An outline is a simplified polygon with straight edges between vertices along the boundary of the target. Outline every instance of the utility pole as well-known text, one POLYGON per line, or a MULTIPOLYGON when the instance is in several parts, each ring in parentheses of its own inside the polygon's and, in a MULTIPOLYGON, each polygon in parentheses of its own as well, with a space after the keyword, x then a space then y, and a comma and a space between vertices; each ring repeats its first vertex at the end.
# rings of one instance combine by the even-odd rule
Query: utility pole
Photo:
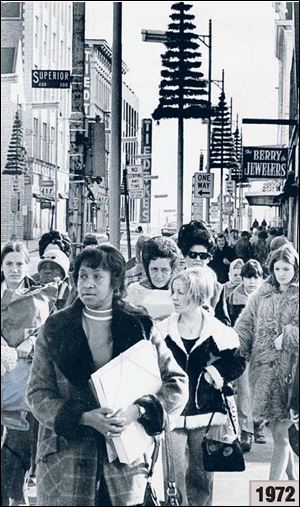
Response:
POLYGON ((112 85, 111 94, 112 98, 111 109, 111 162, 109 178, 109 227, 110 241, 116 248, 120 248, 120 208, 121 154, 122 126, 122 2, 113 2, 113 37, 112 60, 112 85))
MULTIPOLYGON (((223 168, 224 160, 224 111, 222 111, 222 117, 221 138, 221 158, 220 179, 220 230, 222 233, 223 227, 223 187, 224 183, 223 180, 224 166, 223 168)), ((222 71, 222 93, 224 93, 224 68, 222 71)))
MULTIPOLYGON (((84 144, 85 140, 83 135, 85 127, 84 96, 84 74, 85 52, 85 2, 73 2, 73 40, 72 63, 72 75, 73 79, 72 86, 72 109, 70 121, 70 176, 71 180, 69 190, 68 230, 72 243, 79 244, 82 242, 84 205, 83 198, 83 189, 82 185, 76 182, 76 177, 81 179, 84 175, 84 156, 85 148, 84 144)), ((73 249, 73 254, 76 255, 76 245, 73 249)))
MULTIPOLYGON (((212 77, 212 21, 210 18, 209 23, 208 46, 209 51, 208 60, 208 99, 210 110, 211 108, 211 99, 212 77)), ((207 129, 207 173, 210 173, 210 154, 211 132, 211 113, 208 118, 207 129)), ((206 220, 209 225, 210 219, 210 200, 209 197, 206 201, 206 220)))

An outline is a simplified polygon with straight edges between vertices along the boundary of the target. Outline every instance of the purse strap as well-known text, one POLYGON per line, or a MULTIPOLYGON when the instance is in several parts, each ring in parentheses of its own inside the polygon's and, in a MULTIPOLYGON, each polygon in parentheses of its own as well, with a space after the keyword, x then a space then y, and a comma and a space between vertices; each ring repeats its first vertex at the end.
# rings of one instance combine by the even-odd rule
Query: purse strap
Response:
MULTIPOLYGON (((228 402, 226 395, 225 395, 223 391, 222 396, 223 394, 225 404, 229 418, 233 428, 234 434, 237 435, 236 427, 235 426, 230 408, 228 402)), ((205 432, 205 436, 207 435, 212 423, 213 418, 216 412, 213 412, 211 416, 207 427, 205 432)))
POLYGON ((148 480, 152 478, 154 472, 154 468, 158 458, 160 446, 160 438, 161 437, 157 436, 155 437, 154 438, 154 447, 153 452, 151 458, 151 463, 148 474, 148 480))
POLYGON ((173 448, 170 428, 169 417, 167 413, 165 413, 165 442, 166 454, 167 476, 167 485, 168 505, 178 505, 177 498, 177 489, 175 477, 175 469, 173 457, 173 448))

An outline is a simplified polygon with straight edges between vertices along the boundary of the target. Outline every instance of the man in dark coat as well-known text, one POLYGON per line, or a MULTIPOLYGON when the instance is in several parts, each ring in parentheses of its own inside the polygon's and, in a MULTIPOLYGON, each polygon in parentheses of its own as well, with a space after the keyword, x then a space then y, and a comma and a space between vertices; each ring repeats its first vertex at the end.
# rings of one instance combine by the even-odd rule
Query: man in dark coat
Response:
POLYGON ((213 258, 209 265, 215 272, 217 276, 218 282, 222 283, 226 283, 229 279, 229 268, 230 264, 235 258, 234 254, 234 250, 227 244, 226 238, 224 234, 220 233, 217 237, 217 245, 215 250, 213 254, 213 258))

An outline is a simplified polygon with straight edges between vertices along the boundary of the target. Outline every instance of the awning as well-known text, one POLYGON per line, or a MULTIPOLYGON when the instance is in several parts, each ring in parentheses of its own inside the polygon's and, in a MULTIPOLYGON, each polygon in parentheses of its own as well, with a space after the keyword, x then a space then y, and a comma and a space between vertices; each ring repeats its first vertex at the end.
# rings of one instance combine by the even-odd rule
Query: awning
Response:
POLYGON ((281 193, 282 192, 272 192, 268 191, 270 192, 257 192, 249 193, 245 194, 245 198, 246 198, 250 206, 279 206, 278 197, 281 193))

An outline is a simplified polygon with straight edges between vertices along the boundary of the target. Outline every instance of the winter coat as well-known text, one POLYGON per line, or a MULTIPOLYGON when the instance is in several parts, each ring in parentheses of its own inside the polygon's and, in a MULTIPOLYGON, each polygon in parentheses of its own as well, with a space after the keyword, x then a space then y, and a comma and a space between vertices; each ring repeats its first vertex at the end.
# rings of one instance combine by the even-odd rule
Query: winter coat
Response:
MULTIPOLYGON (((105 438, 91 427, 79 425, 82 413, 97 408, 97 404, 88 383, 91 374, 95 369, 87 339, 82 327, 82 303, 78 298, 73 305, 49 317, 38 337, 28 389, 28 403, 40 424, 37 457, 37 505, 78 506, 96 506, 96 486, 103 476, 113 505, 133 505, 142 503, 145 486, 145 463, 143 457, 129 465, 121 464, 118 459, 109 463, 106 451, 105 438)), ((186 404, 188 392, 186 375, 178 366, 156 330, 154 330, 151 319, 145 315, 134 313, 122 304, 116 302, 113 306, 112 330, 113 342, 113 358, 142 339, 151 339, 157 351, 163 386, 157 396, 169 414, 181 412, 186 404)))
POLYGON ((245 263, 253 257, 253 249, 251 244, 248 238, 244 237, 242 237, 235 243, 234 250, 235 256, 238 258, 242 258, 243 262, 245 263))
POLYGON ((229 265, 224 265, 223 261, 226 257, 230 263, 233 261, 235 257, 233 248, 227 245, 225 245, 223 249, 216 248, 215 252, 213 254, 213 258, 209 265, 215 272, 217 276, 218 282, 223 284, 229 280, 229 265))
POLYGON ((252 395, 254 420, 283 420, 288 418, 288 392, 292 372, 298 356, 299 336, 299 316, 298 285, 292 283, 286 292, 280 293, 276 287, 267 282, 252 295, 237 321, 234 328, 240 337, 242 354, 250 361, 249 370, 249 378, 252 395), (276 350, 274 340, 283 332, 283 341, 282 350, 276 350))
MULTIPOLYGON (((221 391, 216 389, 206 381, 204 375, 205 371, 209 372, 213 378, 223 378, 225 385, 234 380, 244 372, 245 362, 239 351, 239 338, 235 331, 222 323, 206 310, 202 310, 203 318, 203 326, 201 335, 189 353, 187 353, 178 330, 179 315, 175 313, 163 321, 159 322, 157 326, 165 340, 166 344, 173 354, 178 364, 189 376, 189 401, 182 414, 182 418, 173 418, 173 427, 180 427, 186 427, 193 428, 207 426, 213 411, 220 413, 214 416, 214 424, 223 424, 225 420, 221 415, 225 413, 221 391)), ((228 386, 228 395, 233 393, 228 386)))
POLYGON ((246 305, 248 301, 249 297, 245 292, 243 283, 241 283, 230 295, 227 301, 228 311, 231 320, 231 324, 233 327, 238 317, 243 309, 246 305))

